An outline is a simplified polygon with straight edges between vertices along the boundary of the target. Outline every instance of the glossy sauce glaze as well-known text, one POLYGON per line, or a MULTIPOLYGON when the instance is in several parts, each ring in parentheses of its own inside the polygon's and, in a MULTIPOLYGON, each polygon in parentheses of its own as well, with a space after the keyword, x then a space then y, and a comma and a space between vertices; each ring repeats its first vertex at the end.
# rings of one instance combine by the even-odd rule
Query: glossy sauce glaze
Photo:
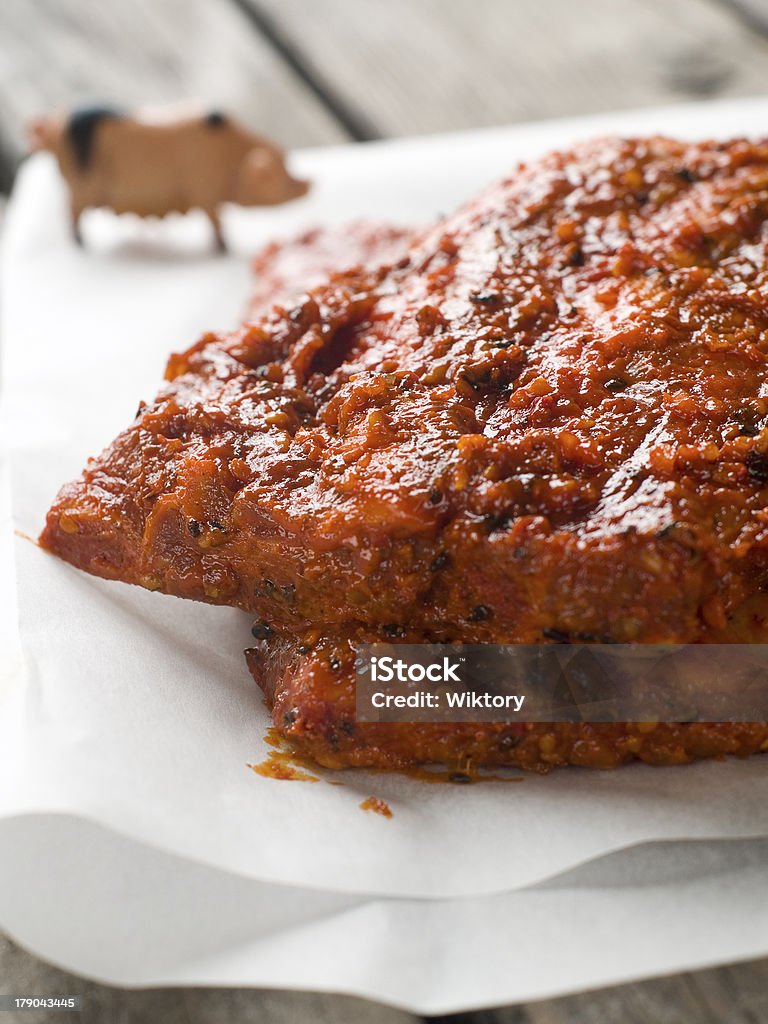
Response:
POLYGON ((768 490, 764 223, 768 205, 768 147, 739 142, 693 146, 654 139, 591 143, 524 168, 421 236, 394 268, 338 274, 290 310, 280 309, 228 338, 208 337, 169 365, 170 384, 118 440, 57 498, 43 536, 44 544, 89 571, 204 600, 239 605, 287 629, 357 621, 459 631, 463 639, 534 641, 553 636, 650 641, 695 640, 706 626, 723 626, 731 610, 765 581, 768 490))
MULTIPOLYGON (((768 144, 739 141, 693 144, 655 138, 597 140, 525 166, 416 238, 392 266, 357 266, 229 336, 208 336, 169 363, 167 388, 78 480, 62 490, 48 517, 43 544, 87 571, 188 597, 242 607, 256 614, 258 642, 296 642, 297 663, 322 637, 342 645, 355 636, 419 637, 470 642, 696 642, 715 635, 728 643, 733 615, 768 584, 768 321, 766 252, 768 205, 768 144)), ((724 752, 749 753, 762 747, 761 727, 719 732, 693 727, 644 740, 628 729, 514 736, 502 758, 498 736, 404 737, 381 754, 381 764, 469 756, 479 763, 611 765, 635 756, 671 763, 724 752)), ((291 686, 257 673, 275 704, 277 725, 324 763, 379 763, 372 745, 335 728, 346 719, 340 688, 312 669, 301 687, 300 728, 283 726, 282 703, 291 686)))

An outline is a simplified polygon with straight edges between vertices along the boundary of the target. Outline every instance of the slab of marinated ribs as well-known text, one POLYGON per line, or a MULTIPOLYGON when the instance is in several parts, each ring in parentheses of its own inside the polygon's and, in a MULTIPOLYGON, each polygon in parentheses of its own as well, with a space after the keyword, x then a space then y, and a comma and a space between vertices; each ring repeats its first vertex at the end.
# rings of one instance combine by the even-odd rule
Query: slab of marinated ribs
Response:
POLYGON ((418 237, 394 266, 362 266, 331 277, 291 308, 278 308, 228 337, 208 336, 184 354, 170 358, 165 389, 84 473, 57 496, 41 540, 45 546, 86 571, 186 597, 242 607, 257 616, 259 643, 248 657, 284 735, 323 764, 393 766, 436 760, 543 767, 565 763, 608 766, 634 757, 669 763, 728 752, 746 755, 768 746, 768 725, 368 726, 354 722, 350 646, 356 639, 428 639, 470 642, 688 642, 764 638, 760 593, 768 582, 768 259, 768 143, 685 143, 653 138, 591 142, 527 165, 418 237))

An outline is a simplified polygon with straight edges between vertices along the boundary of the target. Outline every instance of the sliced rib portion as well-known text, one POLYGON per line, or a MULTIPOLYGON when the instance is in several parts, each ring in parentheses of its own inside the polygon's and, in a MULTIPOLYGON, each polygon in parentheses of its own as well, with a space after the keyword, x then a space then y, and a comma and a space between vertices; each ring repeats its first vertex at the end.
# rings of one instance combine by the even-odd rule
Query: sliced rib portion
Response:
MULTIPOLYGON (((245 654, 250 669, 272 708, 275 728, 296 752, 330 768, 359 767, 385 769, 401 769, 434 762, 465 773, 475 767, 511 766, 543 772, 566 765, 607 769, 635 759, 651 764, 676 765, 703 758, 731 755, 745 757, 768 749, 768 724, 764 723, 603 723, 513 724, 469 723, 465 724, 361 723, 355 718, 355 638, 298 638, 283 634, 258 643, 245 654)), ((409 643, 419 639, 409 634, 409 643)))

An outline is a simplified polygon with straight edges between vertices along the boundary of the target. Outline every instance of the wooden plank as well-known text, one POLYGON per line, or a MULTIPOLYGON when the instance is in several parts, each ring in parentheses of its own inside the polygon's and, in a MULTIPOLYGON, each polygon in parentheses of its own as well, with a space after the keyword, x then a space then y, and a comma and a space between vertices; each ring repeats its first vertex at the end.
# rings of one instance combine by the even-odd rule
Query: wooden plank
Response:
MULTIPOLYGON (((723 1024, 768 1024, 768 959, 759 961, 626 985, 566 998, 532 1004, 526 1007, 527 1024, 570 1024, 574 1021, 584 1024, 646 1024, 653 1021, 662 1021, 666 1024, 723 1024)), ((505 1010, 498 1010, 494 1024, 516 1024, 516 1018, 507 1018, 505 1010)))
POLYGON ((0 37, 4 42, 0 73, 0 149, 10 150, 17 159, 24 151, 24 123, 35 114, 84 102, 105 101, 127 106, 172 102, 189 98, 236 113, 252 126, 289 147, 342 141, 350 137, 318 99, 275 52, 236 5, 225 0, 132 0, 128 3, 83 0, 2 0, 0 7, 0 37))
POLYGON ((756 35, 729 9, 706 0, 588 0, 577 2, 558 0, 389 0, 385 3, 350 4, 349 0, 243 0, 272 19, 308 66, 382 133, 390 135, 472 128, 484 125, 682 101, 693 98, 763 94, 768 80, 768 41, 756 35))
POLYGON ((308 65, 294 46, 291 39, 285 35, 279 23, 259 7, 246 0, 232 0, 251 22, 255 28, 296 74, 354 140, 365 141, 378 137, 378 132, 368 120, 363 116, 348 102, 346 97, 335 91, 329 83, 315 73, 311 65, 308 65))

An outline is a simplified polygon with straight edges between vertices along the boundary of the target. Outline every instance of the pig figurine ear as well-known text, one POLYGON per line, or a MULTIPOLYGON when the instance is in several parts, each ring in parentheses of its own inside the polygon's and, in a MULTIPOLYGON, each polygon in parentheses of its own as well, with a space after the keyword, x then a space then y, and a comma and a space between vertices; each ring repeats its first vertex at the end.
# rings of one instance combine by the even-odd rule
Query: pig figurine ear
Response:
POLYGON ((310 184, 292 178, 287 171, 281 153, 267 146, 256 146, 247 152, 240 165, 234 199, 236 203, 246 206, 278 204, 303 195, 307 192, 310 184))
POLYGON ((26 126, 27 145, 31 153, 43 150, 54 151, 61 138, 64 125, 64 119, 56 116, 42 116, 29 121, 26 126))

